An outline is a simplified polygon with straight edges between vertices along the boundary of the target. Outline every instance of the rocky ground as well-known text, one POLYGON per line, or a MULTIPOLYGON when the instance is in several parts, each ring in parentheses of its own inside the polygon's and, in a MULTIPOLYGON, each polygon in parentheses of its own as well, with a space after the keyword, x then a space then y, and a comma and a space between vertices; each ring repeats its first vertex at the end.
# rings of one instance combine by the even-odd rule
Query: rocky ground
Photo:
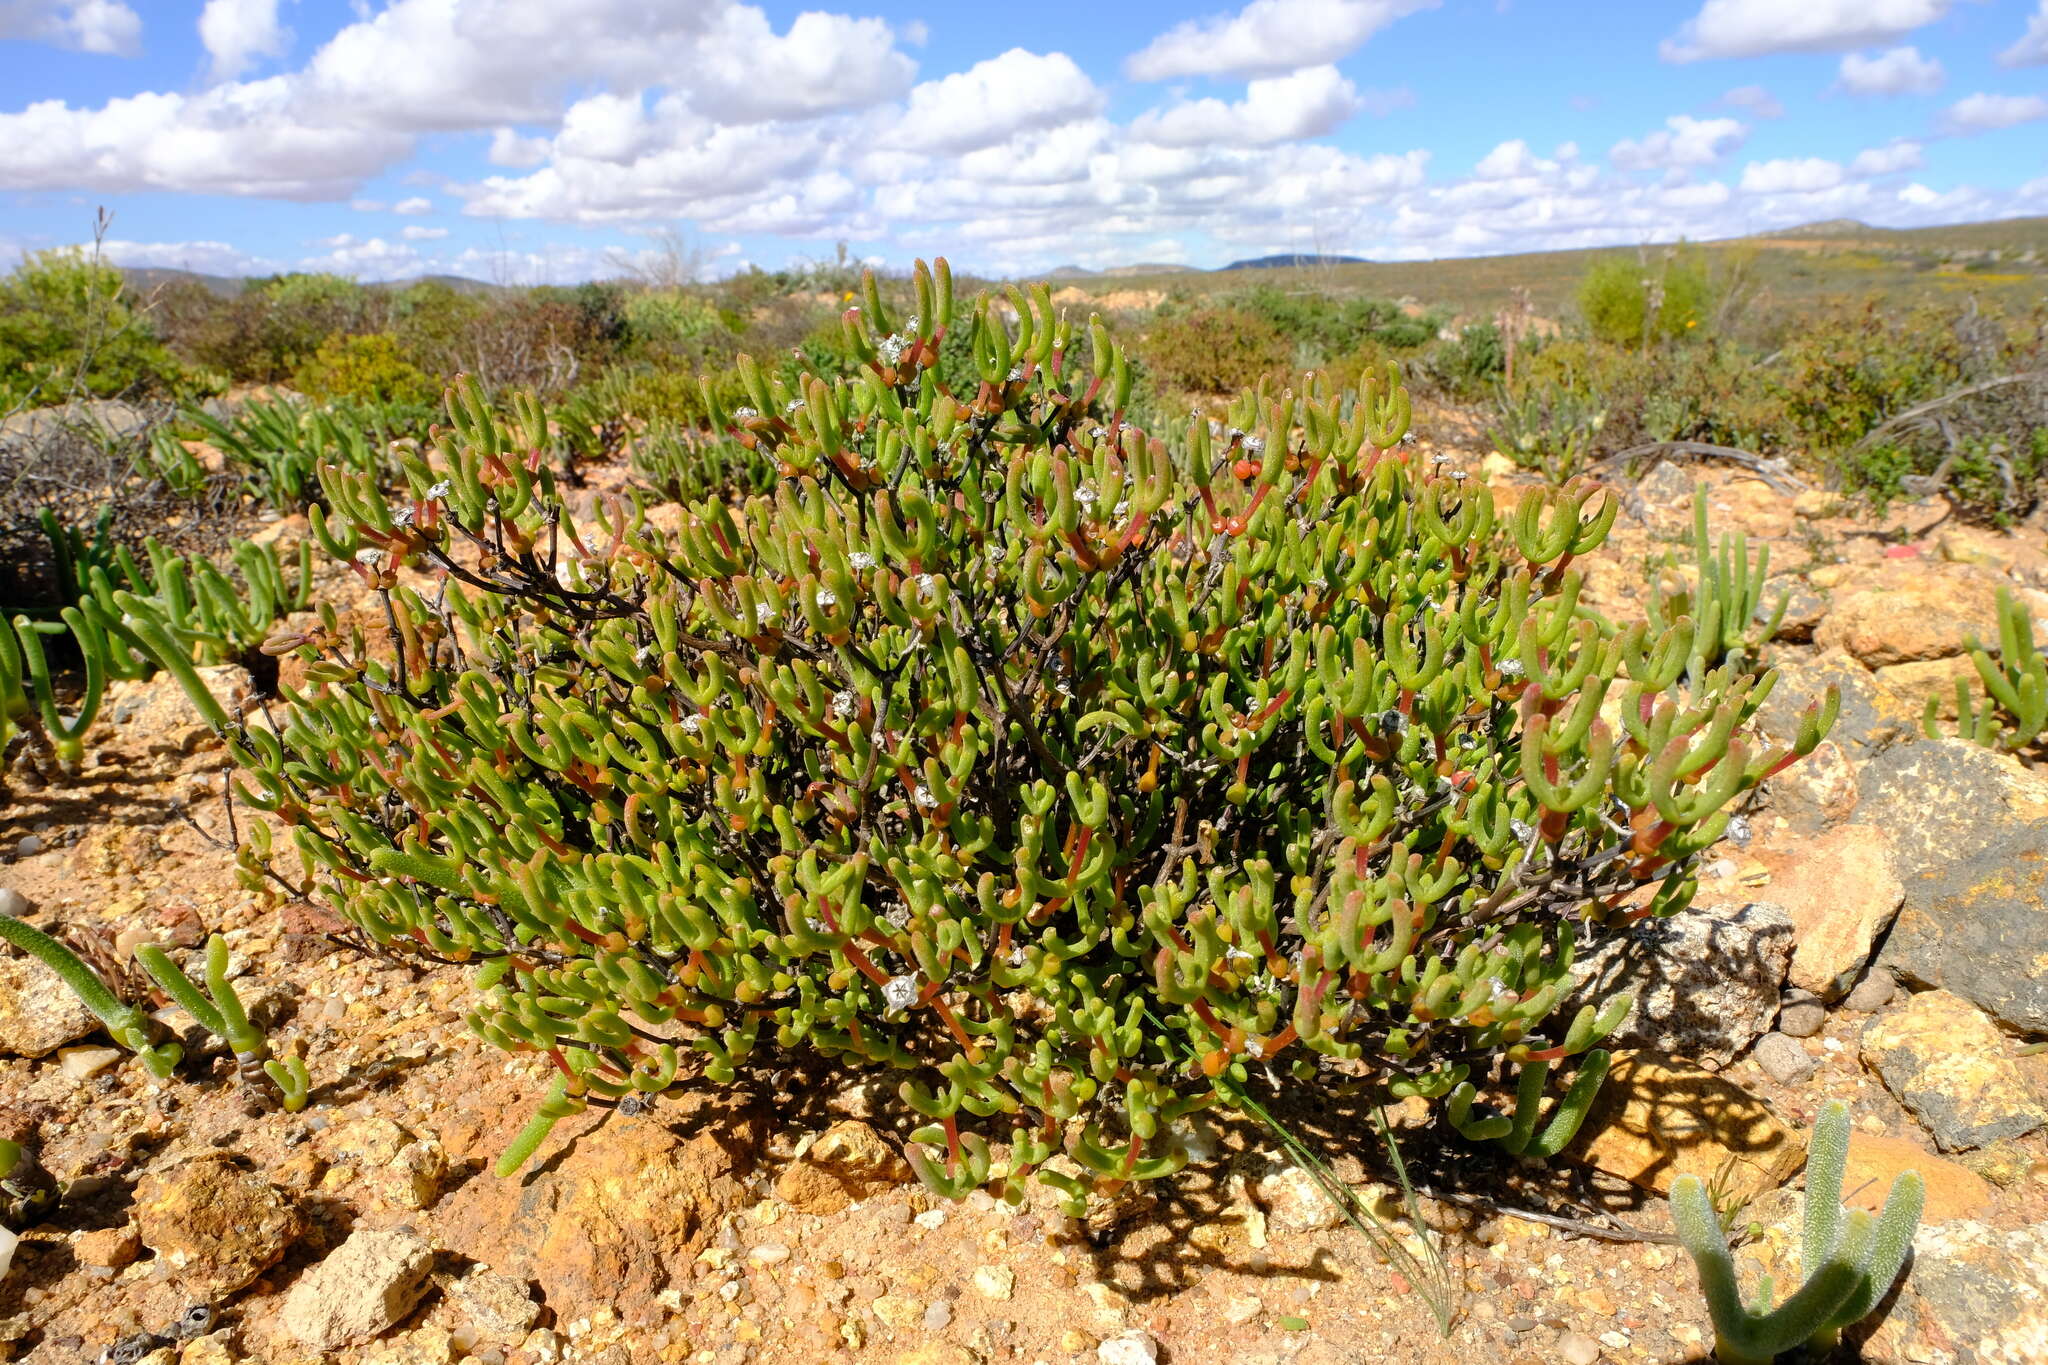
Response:
MULTIPOLYGON (((1743 841, 1713 851, 1695 908, 1584 964, 1591 983, 1632 982, 1640 999, 1599 1110, 1565 1161, 1519 1169, 1395 1116, 1445 1257, 1438 1275, 1389 1265, 1256 1127, 1219 1120, 1205 1129, 1213 1154, 1166 1188, 1074 1223, 1037 1198, 1024 1210, 934 1200, 909 1178, 894 1144, 909 1124, 875 1080, 785 1072, 730 1093, 682 1092, 640 1115, 565 1121, 529 1171, 505 1182, 487 1171, 545 1086, 540 1064, 488 1051, 460 1023, 468 981, 334 951, 315 913, 265 905, 237 887, 218 796, 224 760, 166 685, 124 686, 81 778, 0 804, 0 910, 98 937, 111 964, 144 938, 189 950, 217 928, 233 946, 244 992, 283 1043, 303 1042, 317 1089, 303 1114, 266 1113, 218 1059, 209 1075, 155 1084, 28 958, 0 957, 0 1136, 32 1136, 70 1195, 53 1218, 25 1233, 0 1287, 0 1357, 30 1361, 271 1362, 889 1362, 901 1365, 1363 1361, 1666 1362, 1705 1360, 1712 1344, 1689 1260, 1672 1244, 1662 1195, 1677 1172, 1697 1171, 1735 1202, 1747 1270, 1793 1261, 1804 1136, 1824 1099, 1847 1099, 1856 1125, 1847 1188, 1873 1207, 1897 1170, 1920 1169, 1930 1197, 1909 1281, 1854 1338, 1865 1360, 2018 1364, 2048 1359, 2048 1059, 2029 1047, 2048 1027, 2048 769, 1918 733, 1921 705, 1961 669, 1967 633, 1992 634, 1997 587, 2018 586, 2048 635, 2048 539, 2039 525, 2002 535, 1956 527, 1939 504, 1903 509, 1884 526, 1842 518, 1829 498, 1709 469, 1715 524, 1771 545, 1773 580, 1793 595, 1765 728, 1782 731, 1828 682, 1843 688, 1842 722, 1818 754, 1773 782, 1743 841), (1530 1221, 1500 1208, 1562 1215, 1572 1227, 1530 1221), (1457 1314, 1443 1335, 1428 1300, 1457 1314)), ((1693 471, 1656 470, 1597 565, 1591 594, 1606 608, 1643 591, 1646 558, 1684 549, 1693 471)), ((1393 1218, 1369 1112, 1340 1094, 1284 1110, 1284 1118, 1393 1218)))

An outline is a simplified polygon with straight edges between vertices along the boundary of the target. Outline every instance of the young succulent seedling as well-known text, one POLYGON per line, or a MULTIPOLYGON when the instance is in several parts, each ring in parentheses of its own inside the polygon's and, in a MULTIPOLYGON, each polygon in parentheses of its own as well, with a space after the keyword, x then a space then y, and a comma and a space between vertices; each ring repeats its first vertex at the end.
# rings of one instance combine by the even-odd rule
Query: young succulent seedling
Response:
POLYGON ((303 1108, 309 1093, 309 1077, 303 1059, 295 1054, 281 1059, 273 1057, 266 1035, 250 1021, 228 974, 230 951, 224 938, 217 933, 210 936, 206 953, 206 990, 204 994, 158 944, 144 944, 137 947, 135 957, 158 986, 207 1030, 222 1039, 234 1054, 239 1074, 249 1083, 264 1078, 274 1086, 282 1108, 291 1113, 303 1108))
MULTIPOLYGON (((2048 652, 2036 648, 2032 620, 2024 603, 2009 588, 2001 587, 1998 594, 1999 646, 1996 655, 1973 637, 1969 640, 1970 656, 1983 685, 1984 697, 1974 697, 1966 679, 1957 678, 1954 685, 1958 715, 1957 734, 1988 748, 2021 749, 2048 732, 2048 652)), ((1938 697, 1928 698, 1922 725, 1929 738, 1940 738, 1938 697)))
MULTIPOLYGON (((537 405, 500 413, 474 384, 455 387, 431 447, 402 455, 398 497, 365 470, 323 465, 313 534, 379 600, 381 626, 345 626, 335 614, 266 646, 305 665, 266 727, 246 726, 180 672, 239 767, 236 799, 280 817, 311 889, 384 951, 472 967, 478 1036, 551 1065, 557 1086, 500 1168, 517 1169, 560 1117, 802 1051, 903 1073, 903 1102, 923 1115, 915 1163, 939 1190, 1044 1179, 1071 1198, 1173 1173, 1186 1158, 1174 1119, 1261 1082, 1311 1084, 1336 1069, 1398 1095, 1446 1096, 1478 1064, 1545 1065, 1595 1049, 1620 1015, 1612 1006, 1558 1021, 1579 937, 1686 907, 1697 856, 1720 836, 1732 801, 1819 743, 1832 712, 1816 706, 1793 746, 1764 751, 1747 726, 1777 680, 1720 666, 1676 689, 1694 645, 1691 619, 1616 630, 1581 608, 1579 559, 1601 545, 1619 505, 1591 482, 1534 491, 1502 513, 1485 488, 1406 445, 1410 400, 1391 369, 1349 393, 1321 384, 1240 395, 1224 420, 1151 433, 1130 420, 1131 363, 1100 321, 1074 322, 1042 286, 956 312, 945 265, 916 270, 908 316, 870 279, 842 327, 850 369, 769 371, 746 358, 700 393, 733 469, 772 468, 771 492, 702 496, 670 519, 614 498, 581 523, 565 507, 537 405), (939 347, 958 323, 968 364, 942 379, 939 347)), ((169 629, 117 598, 127 626, 158 655, 177 652, 169 629)))
POLYGON ((1766 1365, 1782 1353, 1803 1345, 1819 1353, 1833 1348, 1843 1330, 1866 1317, 1888 1293, 1905 1263, 1924 1200, 1924 1183, 1917 1172, 1908 1171, 1895 1178, 1880 1215, 1842 1207, 1841 1193, 1850 1136, 1848 1105, 1836 1099, 1823 1105, 1809 1146, 1800 1287, 1782 1303, 1775 1303, 1773 1277, 1765 1275, 1746 1304, 1740 1291, 1721 1220, 1702 1180, 1687 1174, 1674 1180, 1670 1200, 1680 1239, 1696 1265, 1717 1337, 1717 1356, 1723 1365, 1766 1365))
POLYGON ((1764 606, 1770 561, 1770 546, 1759 546, 1753 558, 1745 535, 1739 531, 1716 538, 1710 535, 1706 484, 1695 485, 1691 547, 1694 556, 1689 584, 1670 592, 1654 577, 1646 615, 1651 629, 1658 632, 1685 617, 1693 621, 1692 648, 1687 663, 1687 679, 1696 687, 1710 670, 1726 662, 1753 669, 1779 628, 1790 604, 1790 591, 1781 589, 1773 606, 1764 606))

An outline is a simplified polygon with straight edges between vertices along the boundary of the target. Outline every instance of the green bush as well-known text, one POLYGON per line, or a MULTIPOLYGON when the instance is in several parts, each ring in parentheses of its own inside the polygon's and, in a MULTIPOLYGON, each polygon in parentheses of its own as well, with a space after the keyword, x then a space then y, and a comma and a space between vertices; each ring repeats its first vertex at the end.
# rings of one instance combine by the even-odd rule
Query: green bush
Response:
POLYGON ((1602 258, 1589 268, 1578 290, 1579 309, 1593 335, 1602 342, 1619 347, 1640 347, 1653 342, 1696 337, 1705 333, 1716 293, 1705 262, 1696 252, 1667 252, 1660 263, 1645 263, 1622 256, 1602 258))
POLYGON ((186 373, 156 337, 148 322, 131 308, 119 269, 91 260, 80 249, 53 249, 25 256, 13 274, 0 280, 0 412, 24 403, 57 404, 80 394, 96 397, 177 397, 199 388, 197 377, 186 373))
MULTIPOLYGON (((1015 1200, 1033 1175, 1069 1200, 1173 1172, 1188 1158, 1186 1114, 1270 1082, 1367 1084, 1377 1095, 1443 1097, 1462 1082, 1583 1054, 1620 1020, 1625 997, 1560 1016, 1578 945, 1635 918, 1679 912, 1734 800, 1818 742, 1828 718, 1813 717, 1794 749, 1766 751, 1740 734, 1773 682, 1720 670, 1682 686, 1691 629, 1619 628, 1582 609, 1574 559, 1601 543, 1618 505, 1593 486, 1535 490, 1498 518, 1485 488, 1402 454, 1408 395, 1384 380, 1359 393, 1241 393, 1216 431, 1200 417, 1170 436, 1127 426, 1131 367, 1098 322, 1078 330, 1039 289, 1014 293, 1015 334, 980 307, 968 321, 976 394, 940 393, 933 334, 954 319, 944 264, 916 278, 918 326, 895 323, 870 284, 853 345, 862 370, 791 385, 742 360, 743 406, 706 394, 714 429, 781 475, 771 495, 700 498, 666 531, 635 514, 595 544, 574 540, 549 468, 519 459, 545 418, 524 399, 501 424, 472 385, 458 392, 434 450, 404 459, 404 517, 375 478, 328 467, 313 533, 387 604, 403 647, 387 656, 334 616, 268 647, 305 658, 307 687, 286 689, 274 729, 244 727, 193 685, 243 773, 237 798, 282 817, 304 868, 288 880, 328 900, 383 951, 470 964, 479 1036, 554 1064, 556 1088, 499 1166, 516 1170, 562 1115, 805 1054, 901 1077, 900 1098, 929 1121, 913 1135, 913 1165, 946 1195, 986 1184, 1015 1200), (445 567, 445 605, 399 581, 403 567, 445 567)), ((1492 1133, 1465 1094, 1460 1124, 1492 1133)))
POLYGON ((696 357, 704 340, 723 330, 722 316, 710 302, 689 292, 673 289, 650 289, 626 295, 623 307, 624 338, 641 355, 665 358, 696 357))
POLYGON ((1483 397, 1504 373, 1506 353, 1504 339, 1498 326, 1490 321, 1465 325, 1452 340, 1441 342, 1425 356, 1423 366, 1425 374, 1435 387, 1452 397, 1469 401, 1483 397))
POLYGON ((295 388, 316 399, 355 399, 381 403, 419 404, 431 401, 438 391, 438 383, 402 356, 397 339, 386 332, 350 336, 330 335, 292 376, 295 388))
POLYGON ((1302 368, 1321 368, 1370 346, 1379 352, 1397 352, 1420 347, 1435 339, 1440 324, 1433 315, 1408 316, 1397 302, 1382 299, 1335 296, 1319 290, 1284 290, 1266 284, 1233 297, 1232 304, 1265 320, 1298 348, 1294 358, 1302 368))
POLYGON ((1290 369, 1293 348, 1272 323, 1255 313, 1231 306, 1206 306, 1161 317, 1148 330, 1139 349, 1147 373, 1161 385, 1188 393, 1217 395, 1233 393, 1290 369))

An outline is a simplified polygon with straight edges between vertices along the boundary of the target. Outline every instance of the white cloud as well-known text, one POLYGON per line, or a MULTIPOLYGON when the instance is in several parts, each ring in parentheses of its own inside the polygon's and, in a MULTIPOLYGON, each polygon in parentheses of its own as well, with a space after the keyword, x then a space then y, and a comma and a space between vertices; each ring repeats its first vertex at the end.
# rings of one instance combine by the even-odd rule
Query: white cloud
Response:
POLYGON ((1335 61, 1349 54, 1382 29, 1409 14, 1436 7, 1438 0, 1253 0, 1234 15, 1186 21, 1166 31, 1125 62, 1126 75, 1137 81, 1160 81, 1184 76, 1214 74, 1270 75, 1335 61))
POLYGON ((109 261, 125 267, 179 269, 224 276, 247 276, 274 273, 283 269, 283 263, 247 253, 231 244, 210 240, 163 243, 147 243, 109 239, 102 244, 102 252, 109 261))
POLYGON ((1841 51, 1887 41, 1943 18, 1954 0, 1754 0, 1706 0, 1699 13, 1660 45, 1660 55, 1669 62, 1691 62, 1705 59, 1751 57, 1776 52, 1841 51))
POLYGON ((388 204, 382 201, 366 198, 355 198, 350 201, 350 208, 359 212, 381 212, 389 208, 388 204))
POLYGON ((1782 103, 1763 86, 1752 84, 1731 89, 1722 96, 1721 104, 1745 110, 1756 117, 1764 119, 1775 119, 1783 116, 1785 109, 1782 103))
POLYGON ((1860 177, 1888 175, 1921 168, 1924 164, 1923 148, 1917 141, 1897 141, 1886 146, 1866 149, 1858 154, 1851 163, 1849 169, 1851 174, 1860 177))
MULTIPOLYGON (((1537 158, 1523 139, 1516 139, 1498 144, 1474 166, 1474 177, 1481 180, 1498 180, 1520 178, 1555 168, 1556 163, 1537 158)), ((1572 159, 1578 150, 1571 143, 1559 148, 1560 159, 1572 159)))
POLYGON ((1676 115, 1666 119, 1666 128, 1637 139, 1625 139, 1611 147, 1608 160, 1618 169, 1630 171, 1700 167, 1717 162, 1740 146, 1746 137, 1747 127, 1733 118, 1696 119, 1688 115, 1676 115))
POLYGON ((548 138, 523 136, 511 127, 500 127, 494 130, 486 159, 493 165, 517 168, 531 167, 541 164, 547 159, 550 144, 548 138))
POLYGON ((400 201, 392 206, 392 212, 402 215, 414 216, 433 212, 433 202, 427 198, 414 196, 400 201))
POLYGON ((141 19, 134 9, 119 0, 0 0, 0 39, 24 39, 102 55, 135 56, 140 53, 141 19))
POLYGON ((1851 94, 1893 96, 1907 94, 1929 94, 1939 89, 1946 76, 1940 60, 1922 56, 1914 46, 1901 46, 1870 56, 1854 52, 1846 54, 1840 62, 1838 87, 1851 94))
POLYGON ((308 200, 344 198, 356 184, 411 151, 412 139, 389 131, 305 123, 294 117, 291 88, 283 77, 252 83, 223 85, 193 96, 150 93, 113 99, 99 109, 75 109, 58 100, 39 101, 15 113, 0 113, 0 186, 16 189, 73 189, 115 192, 154 190, 267 196, 308 200))
POLYGON ((1810 194, 1835 188, 1845 182, 1846 176, 1841 164, 1821 158, 1792 158, 1749 163, 1744 169, 1739 186, 1741 192, 1756 194, 1810 194))
POLYGON ((2048 62, 2048 0, 2042 0, 2037 10, 2030 19, 2025 33, 2013 44, 1998 54, 1998 63, 2008 66, 2030 65, 2048 62))
POLYGON ((1331 65, 1304 68, 1288 75, 1249 81, 1245 99, 1229 105, 1216 98, 1185 102, 1140 116, 1131 127, 1133 137, 1166 146, 1213 145, 1256 146, 1320 136, 1338 127, 1362 110, 1362 101, 1356 88, 1331 65))
POLYGON ((345 234, 317 244, 331 249, 320 255, 303 258, 298 264, 303 270, 327 272, 375 280, 393 279, 421 273, 425 262, 417 248, 407 244, 390 242, 381 237, 358 240, 345 234))
POLYGON ((915 87, 910 94, 906 113, 886 135, 887 145, 917 152, 962 152, 999 143, 1014 133, 1053 127, 1093 116, 1105 105, 1105 96, 1065 53, 1038 54, 1014 48, 963 71, 915 87))
POLYGON ((448 236, 450 230, 444 227, 433 227, 414 224, 405 226, 400 233, 401 238, 407 241, 417 241, 438 240, 448 236))
POLYGON ((1944 113, 1942 122, 1947 131, 1963 133, 2002 129, 2048 117, 2048 98, 2032 95, 2025 96, 1977 93, 1960 100, 1944 113))
POLYGON ((203 45, 212 58, 211 74, 215 80, 233 79, 260 58, 282 55, 291 35, 278 23, 277 0, 207 0, 198 20, 198 31, 203 45))

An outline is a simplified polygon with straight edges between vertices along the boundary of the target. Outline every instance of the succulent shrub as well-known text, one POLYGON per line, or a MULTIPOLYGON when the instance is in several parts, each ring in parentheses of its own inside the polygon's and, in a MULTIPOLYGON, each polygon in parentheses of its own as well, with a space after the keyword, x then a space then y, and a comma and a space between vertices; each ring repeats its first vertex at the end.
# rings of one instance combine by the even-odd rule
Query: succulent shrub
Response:
POLYGON ((1619 1021, 1625 998, 1558 1015, 1579 943, 1612 924, 1683 910, 1732 800, 1818 742, 1828 719, 1817 709, 1796 747, 1764 752, 1743 731, 1775 681, 1720 669, 1686 682, 1691 623, 1619 629, 1581 608, 1575 559, 1600 545, 1616 506, 1589 483, 1533 492, 1507 513, 1478 485, 1404 447, 1409 401, 1392 374, 1357 393, 1257 391, 1169 436, 1128 424, 1129 363, 1100 324, 1076 329, 1039 290, 1013 294, 1015 332, 982 305, 967 319, 974 378, 948 390, 933 365, 954 322, 949 275, 918 268, 915 317, 893 317, 872 288, 843 324, 859 373, 789 385, 743 361, 744 405, 706 393, 716 427, 776 470, 772 493, 704 497, 661 519, 617 501, 581 528, 564 514, 541 440, 460 389, 431 449, 408 457, 396 507, 362 470, 326 467, 314 530, 378 598, 388 630, 344 629, 334 613, 267 646, 306 660, 270 726, 248 726, 185 677, 244 772, 237 798, 279 816, 303 864, 275 875, 324 899, 384 950, 475 970, 474 1030, 493 1045, 547 1056, 557 1085, 500 1169, 523 1162, 557 1118, 797 1052, 900 1075, 902 1099, 930 1121, 915 1134, 914 1163, 932 1187, 955 1195, 984 1182, 1015 1199, 1034 1173, 1068 1198, 1172 1172, 1185 1160, 1183 1116, 1243 1087, 1342 1075, 1421 1097, 1584 1053, 1619 1021))
MULTIPOLYGON (((1790 601, 1789 589, 1780 589, 1773 605, 1764 603, 1770 563, 1769 544, 1761 545, 1752 558, 1746 535, 1740 531, 1714 539, 1709 532, 1706 484, 1695 483, 1690 571, 1676 589, 1668 586, 1659 565, 1651 565, 1651 590, 1646 612, 1649 626, 1661 630, 1684 618, 1693 621, 1692 648, 1686 675, 1696 683, 1711 669, 1725 663, 1753 671, 1781 625, 1790 601)), ((1663 568, 1675 567, 1675 560, 1667 554, 1663 568)))

